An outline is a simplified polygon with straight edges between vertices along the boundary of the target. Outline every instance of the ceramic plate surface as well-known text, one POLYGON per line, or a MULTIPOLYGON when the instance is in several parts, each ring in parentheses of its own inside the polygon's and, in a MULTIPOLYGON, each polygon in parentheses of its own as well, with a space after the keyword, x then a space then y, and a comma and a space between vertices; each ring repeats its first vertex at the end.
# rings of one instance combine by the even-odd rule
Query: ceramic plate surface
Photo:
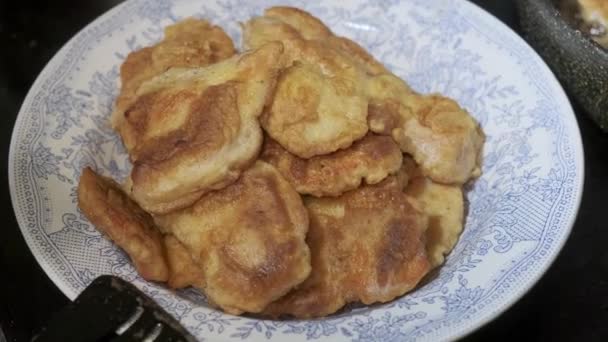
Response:
POLYGON ((75 298, 95 277, 104 274, 118 275, 134 283, 180 320, 184 326, 201 339, 220 341, 254 340, 301 341, 309 340, 364 341, 445 340, 460 337, 495 317, 519 298, 547 269, 569 235, 581 198, 584 168, 581 137, 569 101, 551 72, 529 46, 499 21, 466 1, 390 0, 309 1, 301 0, 264 1, 228 0, 131 0, 118 6, 87 26, 62 48, 41 73, 25 99, 13 132, 9 164, 10 189, 16 216, 29 247, 49 276, 68 297, 75 298), (358 41, 420 92, 439 92, 456 99, 480 121, 487 135, 482 176, 467 193, 469 204, 466 227, 460 241, 435 279, 416 291, 390 303, 353 309, 325 319, 301 321, 272 321, 227 315, 208 307, 203 297, 193 290, 173 292, 140 278, 122 251, 100 235, 76 207, 76 187, 81 169, 89 164, 102 173, 123 180, 130 167, 121 142, 109 127, 108 118, 118 90, 119 66, 129 52, 160 40, 163 27, 188 16, 204 17, 221 26, 240 44, 239 22, 262 13, 263 8, 280 3, 302 7, 324 20, 335 32, 358 41))

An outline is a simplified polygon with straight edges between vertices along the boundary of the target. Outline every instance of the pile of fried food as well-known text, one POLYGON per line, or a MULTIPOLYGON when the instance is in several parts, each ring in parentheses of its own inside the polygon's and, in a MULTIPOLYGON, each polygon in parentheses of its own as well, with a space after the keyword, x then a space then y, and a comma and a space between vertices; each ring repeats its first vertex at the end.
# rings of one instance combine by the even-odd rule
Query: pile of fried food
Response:
POLYGON ((164 41, 131 53, 121 67, 122 88, 110 121, 124 143, 134 168, 124 186, 84 168, 78 188, 79 206, 90 221, 129 255, 140 275, 147 280, 165 282, 172 288, 194 286, 204 292, 210 303, 231 314, 256 313, 266 316, 319 317, 334 313, 349 302, 387 302, 413 289, 430 270, 440 265, 455 244, 463 227, 463 184, 480 174, 480 157, 484 136, 478 123, 454 101, 439 95, 419 95, 356 43, 333 34, 321 21, 300 9, 276 6, 243 24, 244 52, 238 54, 224 30, 203 20, 188 19, 166 28, 164 41))

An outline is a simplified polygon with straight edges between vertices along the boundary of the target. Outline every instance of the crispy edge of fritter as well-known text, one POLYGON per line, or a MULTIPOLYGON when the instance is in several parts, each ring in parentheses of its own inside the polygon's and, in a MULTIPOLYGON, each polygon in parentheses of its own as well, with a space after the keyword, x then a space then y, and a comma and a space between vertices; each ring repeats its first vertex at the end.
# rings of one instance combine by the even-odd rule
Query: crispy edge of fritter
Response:
POLYGON ((163 243, 167 252, 167 258, 170 274, 167 283, 169 287, 176 289, 192 286, 201 289, 205 287, 204 275, 202 269, 194 260, 190 252, 176 237, 171 234, 166 234, 163 238, 163 243))
MULTIPOLYGON (((359 44, 345 37, 335 35, 320 19, 305 11, 297 8, 284 6, 279 6, 266 9, 262 18, 269 18, 285 24, 283 28, 278 25, 274 26, 285 34, 276 35, 282 39, 286 37, 293 38, 296 33, 302 38, 308 40, 316 40, 323 41, 329 45, 342 51, 348 54, 364 66, 369 74, 379 74, 389 72, 386 68, 359 44)), ((250 22, 257 19, 253 18, 250 22)))
POLYGON ((426 249, 433 268, 441 265, 457 243, 464 228, 464 195, 461 186, 440 184, 424 176, 422 172, 411 157, 406 157, 404 161, 404 167, 407 171, 410 179, 405 192, 411 202, 429 218, 429 224, 426 233, 426 249))
POLYGON ((304 159, 292 154, 271 138, 266 135, 261 158, 277 168, 299 193, 312 195, 317 197, 328 196, 338 196, 345 192, 356 188, 363 184, 375 184, 381 181, 389 175, 395 173, 401 168, 402 160, 402 153, 398 146, 391 137, 380 136, 373 134, 368 134, 367 136, 357 141, 347 148, 325 155, 315 156, 308 159, 304 159))
POLYGON ((144 279, 156 281, 166 281, 169 276, 169 270, 166 259, 166 252, 162 240, 162 235, 156 228, 150 215, 145 212, 123 192, 119 185, 112 180, 96 174, 91 168, 87 167, 82 172, 78 187, 78 204, 85 215, 96 227, 102 233, 124 250, 130 257, 139 273, 144 279))
POLYGON ((268 8, 264 12, 264 16, 279 20, 294 28, 304 39, 311 40, 321 40, 333 35, 331 31, 322 21, 311 14, 299 8, 284 6, 277 6, 268 8))
POLYGON ((447 184, 462 184, 481 175, 481 163, 485 138, 479 122, 455 101, 439 94, 421 95, 412 90, 404 81, 391 74, 385 74, 370 78, 367 86, 370 99, 368 122, 371 131, 378 134, 391 135, 400 146, 403 152, 411 154, 419 165, 425 175, 437 182, 447 184))

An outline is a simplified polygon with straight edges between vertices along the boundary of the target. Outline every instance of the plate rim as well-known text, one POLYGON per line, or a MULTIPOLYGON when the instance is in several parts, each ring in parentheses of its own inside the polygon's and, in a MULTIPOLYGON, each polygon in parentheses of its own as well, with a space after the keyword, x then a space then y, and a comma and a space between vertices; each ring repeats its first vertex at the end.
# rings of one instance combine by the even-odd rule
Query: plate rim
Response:
POLYGON ((36 248, 34 246, 31 235, 26 233, 26 224, 21 216, 17 215, 16 196, 16 183, 14 169, 17 141, 18 127, 25 127, 26 114, 25 113, 26 105, 30 103, 35 95, 34 89, 40 88, 41 83, 52 73, 54 67, 68 51, 75 41, 89 29, 103 21, 120 12, 123 8, 133 4, 138 0, 127 0, 115 5, 85 25, 67 40, 47 62, 38 74, 28 90, 17 113, 17 117, 13 126, 9 147, 8 159, 8 168, 9 190, 13 211, 17 224, 29 250, 46 275, 53 283, 70 301, 74 301, 79 294, 74 292, 59 279, 59 275, 51 270, 40 253, 35 253, 36 248))
MULTIPOLYGON (((568 106, 560 106, 561 110, 569 113, 566 119, 566 130, 570 133, 575 133, 570 136, 574 156, 575 166, 580 172, 575 176, 574 186, 579 185, 574 189, 573 212, 561 230, 563 237, 556 243, 553 251, 542 259, 541 266, 537 272, 530 274, 524 285, 513 291, 503 301, 502 305, 472 321, 449 330, 447 335, 441 334, 444 340, 460 339, 474 332, 500 316, 509 309, 534 287, 552 266, 563 249, 570 237, 580 210, 583 196, 585 180, 585 161, 584 148, 578 118, 564 89, 553 72, 535 50, 526 42, 524 38, 495 16, 471 1, 458 1, 459 5, 465 7, 483 17, 499 30, 509 34, 510 38, 523 45, 529 50, 529 54, 542 69, 543 74, 548 76, 549 85, 555 92, 556 97, 562 100, 560 104, 564 104, 568 106)), ((8 168, 9 190, 13 212, 22 235, 31 253, 46 275, 61 292, 72 302, 78 295, 61 278, 59 273, 53 271, 44 259, 41 253, 34 253, 38 250, 35 246, 32 235, 27 233, 26 222, 23 221, 24 217, 17 215, 16 198, 16 175, 13 171, 15 166, 18 128, 25 127, 26 114, 25 109, 36 94, 33 90, 39 88, 42 82, 48 78, 76 40, 88 30, 130 6, 135 5, 139 0, 127 0, 109 9, 89 22, 79 30, 57 50, 41 70, 29 88, 18 111, 11 135, 8 157, 8 168)))
POLYGON ((468 6, 473 11, 483 14, 493 25, 498 26, 500 30, 508 32, 514 40, 528 48, 532 56, 550 78, 550 82, 554 84, 560 98, 567 104, 567 108, 561 107, 569 112, 573 127, 568 127, 570 130, 575 132, 575 136, 571 137, 576 145, 576 150, 575 154, 580 156, 580 161, 575 165, 581 169, 575 180, 578 185, 574 202, 573 212, 568 222, 563 225, 566 227, 563 237, 556 245, 556 247, 552 253, 544 259, 541 271, 534 273, 523 286, 512 292, 508 298, 502 305, 483 317, 479 318, 476 322, 455 330, 455 334, 448 339, 459 340, 471 334, 496 319, 512 307, 518 302, 534 287, 553 265, 569 239, 580 210, 584 190, 585 176, 585 157, 581 134, 577 116, 573 108, 570 100, 561 84, 554 73, 538 53, 524 38, 505 23, 489 12, 475 3, 470 1, 462 1, 463 6, 468 6))

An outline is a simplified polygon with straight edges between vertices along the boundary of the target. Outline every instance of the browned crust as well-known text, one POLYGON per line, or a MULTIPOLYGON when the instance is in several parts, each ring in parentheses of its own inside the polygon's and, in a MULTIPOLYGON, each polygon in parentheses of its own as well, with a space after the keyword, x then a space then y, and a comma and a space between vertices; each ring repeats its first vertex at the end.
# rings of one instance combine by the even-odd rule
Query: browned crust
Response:
POLYGON ((350 147, 330 154, 317 156, 307 159, 300 158, 290 153, 269 137, 266 136, 261 158, 276 167, 281 173, 294 187, 299 193, 313 195, 318 197, 325 196, 337 196, 345 192, 359 187, 364 181, 368 184, 374 184, 379 182, 389 175, 397 172, 401 166, 402 154, 398 146, 391 137, 379 136, 369 133, 367 136, 357 141, 350 147))
POLYGON ((197 264, 193 259, 191 254, 183 244, 171 234, 166 234, 163 242, 167 252, 167 257, 170 274, 168 281, 168 286, 175 289, 188 287, 189 286, 194 286, 198 288, 204 288, 205 285, 202 267, 197 264))
POLYGON ((373 75, 377 75, 389 72, 384 65, 373 57, 373 56, 357 43, 345 37, 335 36, 332 35, 326 40, 329 45, 335 48, 342 50, 360 63, 365 66, 367 73, 373 75))
POLYGON ((310 272, 310 252, 304 240, 308 227, 308 215, 300 197, 278 171, 268 164, 258 160, 254 166, 243 173, 238 181, 220 190, 206 194, 191 207, 180 211, 157 217, 159 223, 167 233, 174 234, 191 252, 204 271, 205 285, 204 290, 208 298, 228 313, 259 312, 269 303, 282 296, 306 278, 310 272))
POLYGON ((403 180, 397 176, 390 176, 379 184, 362 186, 335 198, 307 198, 306 203, 311 221, 307 242, 311 250, 312 270, 310 277, 294 290, 269 306, 263 313, 272 316, 290 315, 300 318, 320 317, 333 313, 349 302, 360 301, 366 304, 389 301, 412 289, 429 270, 430 266, 426 253, 424 232, 427 223, 424 217, 410 205, 403 191, 403 180))
POLYGON ((152 46, 140 49, 129 54, 120 69, 121 79, 121 91, 116 101, 115 111, 112 115, 112 126, 119 131, 128 151, 132 146, 131 137, 127 132, 123 132, 123 113, 132 103, 135 99, 135 92, 143 82, 166 71, 172 67, 200 67, 221 61, 235 54, 236 50, 230 38, 220 27, 212 25, 208 21, 190 18, 165 28, 165 38, 160 42, 152 46))
POLYGON ((85 216, 95 225, 98 230, 107 236, 130 256, 139 274, 147 280, 160 281, 166 281, 169 276, 169 269, 167 265, 166 256, 161 234, 156 228, 150 215, 145 212, 120 189, 119 185, 110 179, 98 175, 88 167, 83 170, 78 187, 78 203, 85 216))
POLYGON ((305 11, 297 8, 284 6, 275 6, 277 7, 272 7, 265 10, 264 15, 268 17, 277 19, 286 23, 293 27, 301 34, 304 39, 323 39, 332 35, 331 31, 322 21, 305 11))

